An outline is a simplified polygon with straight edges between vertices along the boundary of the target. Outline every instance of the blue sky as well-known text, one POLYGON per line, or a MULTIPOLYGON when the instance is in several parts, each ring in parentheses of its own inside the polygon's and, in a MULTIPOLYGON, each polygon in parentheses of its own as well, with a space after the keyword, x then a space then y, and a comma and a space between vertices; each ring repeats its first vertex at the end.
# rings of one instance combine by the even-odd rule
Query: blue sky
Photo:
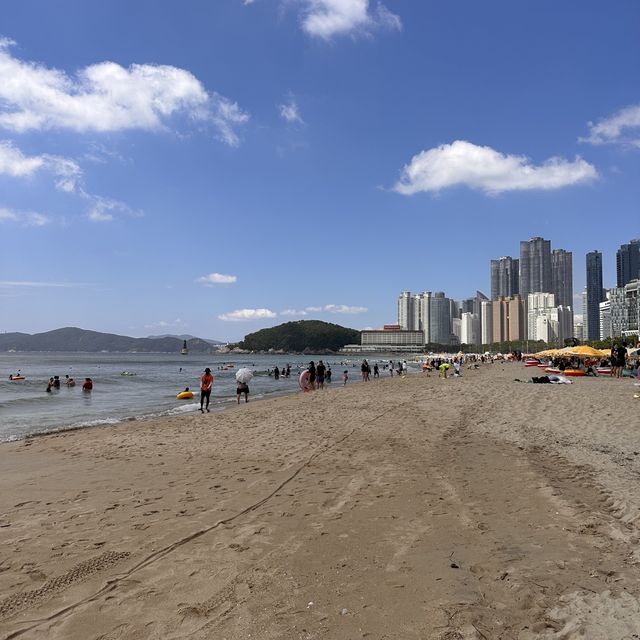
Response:
POLYGON ((288 320, 317 318, 361 329, 394 322, 399 291, 442 290, 455 299, 489 290, 489 259, 518 254, 520 240, 539 235, 574 253, 574 292, 583 289, 586 251, 603 251, 605 286, 615 285, 615 250, 640 234, 640 90, 638 86, 640 5, 635 0, 562 2, 386 0, 228 0, 107 2, 23 0, 0 9, 0 331, 38 332, 67 325, 137 336, 178 332, 229 340, 288 320))

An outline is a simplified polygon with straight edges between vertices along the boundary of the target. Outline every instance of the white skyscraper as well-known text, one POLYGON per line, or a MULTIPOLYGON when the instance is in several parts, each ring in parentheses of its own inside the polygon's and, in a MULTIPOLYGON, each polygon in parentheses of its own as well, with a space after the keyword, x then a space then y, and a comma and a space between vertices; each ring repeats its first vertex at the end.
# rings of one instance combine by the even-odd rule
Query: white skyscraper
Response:
POLYGON ((481 303, 481 343, 485 345, 493 343, 493 317, 492 302, 484 299, 481 303))
POLYGON ((398 298, 398 311, 397 315, 398 319, 398 325, 404 330, 414 330, 415 328, 413 325, 414 320, 413 307, 413 298, 410 291, 403 291, 398 298))

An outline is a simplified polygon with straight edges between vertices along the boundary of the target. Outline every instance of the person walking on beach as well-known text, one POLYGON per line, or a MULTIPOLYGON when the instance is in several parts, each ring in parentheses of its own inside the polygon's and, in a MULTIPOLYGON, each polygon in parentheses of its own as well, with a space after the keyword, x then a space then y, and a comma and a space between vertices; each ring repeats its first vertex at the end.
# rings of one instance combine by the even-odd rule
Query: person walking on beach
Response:
POLYGON ((316 373, 317 389, 324 389, 324 385, 326 368, 321 359, 316 368, 316 373))
POLYGON ((362 362, 361 367, 362 381, 364 382, 369 380, 369 374, 370 368, 368 363, 366 359, 365 358, 362 362))
POLYGON ((312 390, 315 390, 316 386, 316 369, 314 361, 310 361, 308 368, 309 375, 308 380, 312 390))
POLYGON ((344 370, 343 375, 343 386, 346 386, 349 377, 348 374, 348 370, 344 370))
POLYGON ((245 394, 245 403, 248 403, 249 387, 246 382, 238 382, 237 389, 237 403, 240 404, 240 400, 241 394, 245 394))
POLYGON ((325 382, 330 384, 331 382, 331 376, 332 374, 330 365, 327 365, 327 369, 325 375, 325 382))
POLYGON ((208 413, 209 411, 210 397, 214 379, 211 373, 211 369, 207 367, 201 377, 200 382, 200 388, 201 392, 200 397, 200 410, 203 414, 205 408, 208 413), (204 404, 206 399, 206 405, 204 404))
POLYGON ((389 369, 390 375, 392 378, 394 374, 394 365, 393 361, 390 361, 388 367, 389 365, 389 369))

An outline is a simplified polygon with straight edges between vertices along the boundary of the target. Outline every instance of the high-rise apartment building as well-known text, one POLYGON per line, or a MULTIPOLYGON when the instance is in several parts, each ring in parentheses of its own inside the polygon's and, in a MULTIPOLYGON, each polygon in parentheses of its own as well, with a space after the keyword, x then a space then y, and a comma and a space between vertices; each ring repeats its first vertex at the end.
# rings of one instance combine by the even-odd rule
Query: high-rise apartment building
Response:
POLYGON ((410 291, 403 291, 398 298, 398 307, 397 312, 398 324, 402 330, 415 330, 414 324, 413 303, 413 298, 410 291))
POLYGON ((534 237, 527 241, 520 241, 519 282, 519 294, 525 301, 529 293, 542 292, 552 292, 551 242, 540 237, 534 237))
POLYGON ((510 297, 519 293, 519 260, 508 256, 504 256, 496 260, 491 260, 490 272, 491 282, 491 299, 495 300, 501 297, 510 297))
POLYGON ((554 249, 551 253, 551 265, 552 285, 551 292, 554 293, 556 305, 573 308, 573 283, 572 260, 572 253, 563 249, 554 249))
POLYGON ((517 341, 525 339, 525 315, 524 302, 521 296, 517 295, 512 297, 504 297, 492 302, 493 320, 493 342, 517 341))
POLYGON ((492 301, 486 300, 482 300, 481 303, 480 320, 481 340, 481 344, 488 345, 493 342, 493 320, 492 301))
POLYGON ((554 293, 546 293, 538 292, 538 293, 529 293, 527 303, 527 338, 531 340, 543 340, 547 341, 547 337, 538 336, 540 323, 537 321, 541 318, 549 319, 552 310, 557 306, 554 293))
POLYGON ((586 336, 586 340, 600 340, 600 323, 599 304, 604 300, 603 289, 602 260, 602 254, 598 251, 593 251, 586 254, 586 277, 587 303, 586 336))
POLYGON ((414 304, 418 309, 419 325, 415 328, 423 331, 425 344, 431 343, 430 323, 431 309, 431 301, 432 293, 429 291, 425 291, 421 294, 417 295, 414 304))
POLYGON ((431 342, 444 345, 450 343, 452 327, 451 316, 451 306, 450 299, 446 298, 444 292, 437 292, 432 295, 431 302, 430 331, 431 342))
POLYGON ((631 281, 636 279, 640 279, 640 239, 631 240, 629 244, 622 244, 616 255, 617 279, 617 287, 623 287, 631 281))

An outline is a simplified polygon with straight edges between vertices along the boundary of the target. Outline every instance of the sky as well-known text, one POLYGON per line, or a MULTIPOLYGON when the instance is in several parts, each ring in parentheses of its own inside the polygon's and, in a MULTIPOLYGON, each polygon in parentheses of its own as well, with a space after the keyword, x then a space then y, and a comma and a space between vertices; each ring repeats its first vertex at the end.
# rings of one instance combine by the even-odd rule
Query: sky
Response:
POLYGON ((640 233, 640 38, 640 4, 635 0, 598 1, 424 0, 152 0, 93 2, 82 0, 22 0, 0 8, 0 331, 38 332, 69 326, 134 336, 185 334, 234 342, 252 331, 291 320, 318 319, 360 329, 395 322, 399 292, 443 291, 456 300, 489 291, 489 260, 519 254, 519 241, 538 235, 573 253, 575 312, 580 314, 587 251, 602 250, 605 286, 615 286, 615 251, 640 233))

